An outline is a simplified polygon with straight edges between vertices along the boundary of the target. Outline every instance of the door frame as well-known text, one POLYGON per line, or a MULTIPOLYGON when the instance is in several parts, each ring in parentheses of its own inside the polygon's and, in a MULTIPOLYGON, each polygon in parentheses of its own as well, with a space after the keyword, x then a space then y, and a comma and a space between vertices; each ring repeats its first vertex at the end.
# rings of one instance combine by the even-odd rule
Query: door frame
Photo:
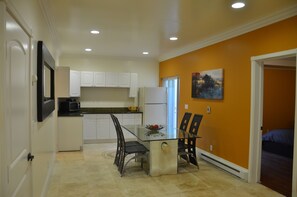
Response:
MULTIPOLYGON (((252 183, 256 183, 260 181, 261 163, 261 152, 262 148, 261 139, 262 132, 261 130, 263 119, 263 94, 264 66, 263 62, 266 60, 270 60, 289 57, 297 57, 297 49, 293 49, 284 51, 251 57, 251 101, 250 124, 250 130, 249 161, 249 169, 248 182, 252 183)), ((297 196, 297 139, 297 135, 294 135, 294 144, 296 144, 294 147, 293 166, 292 191, 292 196, 297 196)), ((295 121, 294 125, 297 125, 297 78, 296 76, 295 103, 295 121)), ((297 60, 296 62, 296 69, 297 67, 297 60)), ((296 127, 294 131, 296 134, 296 127)), ((296 74, 297 77, 297 71, 296 74)))
MULTIPOLYGON (((6 58, 5 60, 6 48, 4 47, 0 47, 0 65, 5 65, 0 67, 0 82, 1 80, 0 87, 0 123, 1 127, 0 132, 0 196, 5 196, 6 192, 5 183, 7 174, 6 161, 6 149, 7 151, 6 132, 4 127, 5 125, 5 88, 6 58)), ((33 36, 32 30, 25 21, 23 17, 19 13, 12 3, 9 1, 0 1, 0 32, 5 35, 6 27, 6 16, 5 18, 6 13, 12 16, 15 20, 22 28, 29 38, 29 48, 30 46, 29 53, 29 79, 28 83, 32 82, 31 81, 32 71, 32 52, 31 48, 32 42, 32 34, 33 36)), ((31 120, 32 114, 32 87, 29 83, 29 127, 32 128, 31 120)), ((0 45, 5 47, 6 36, 2 36, 0 38, 0 45)), ((31 133, 29 133, 29 142, 30 146, 31 146, 31 133)), ((33 193, 33 182, 31 182, 31 190, 33 193)), ((31 149, 33 148, 29 147, 31 151, 31 149)), ((30 180, 33 181, 33 179, 30 180)))

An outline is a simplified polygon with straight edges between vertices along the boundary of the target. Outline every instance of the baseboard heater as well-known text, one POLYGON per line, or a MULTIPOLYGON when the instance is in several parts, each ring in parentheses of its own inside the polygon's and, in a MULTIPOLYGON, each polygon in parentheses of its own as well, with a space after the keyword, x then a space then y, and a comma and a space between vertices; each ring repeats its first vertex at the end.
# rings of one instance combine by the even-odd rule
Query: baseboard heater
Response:
POLYGON ((198 156, 204 160, 215 165, 224 170, 238 177, 247 181, 248 179, 248 170, 237 165, 221 158, 207 152, 203 150, 199 149, 196 151, 198 152, 198 156))

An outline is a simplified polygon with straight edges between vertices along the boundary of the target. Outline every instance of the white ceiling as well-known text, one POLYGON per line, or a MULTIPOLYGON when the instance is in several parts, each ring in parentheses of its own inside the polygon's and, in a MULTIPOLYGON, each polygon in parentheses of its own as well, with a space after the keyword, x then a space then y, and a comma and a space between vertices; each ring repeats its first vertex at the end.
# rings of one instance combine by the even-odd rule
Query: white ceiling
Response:
POLYGON ((248 0, 245 8, 239 10, 235 10, 230 7, 230 0, 116 0, 43 0, 42 2, 46 4, 47 10, 51 20, 52 28, 57 40, 61 55, 71 55, 86 54, 84 48, 91 48, 94 50, 90 54, 102 56, 121 57, 146 57, 162 60, 190 51, 212 42, 222 40, 237 34, 243 33, 262 26, 297 14, 297 0, 248 0), (88 32, 93 29, 99 29, 100 35, 92 35, 88 32), (173 42, 168 39, 172 36, 177 36, 179 39, 173 42), (149 55, 143 56, 142 51, 148 51, 149 55), (251 25, 256 23, 258 26, 251 25))

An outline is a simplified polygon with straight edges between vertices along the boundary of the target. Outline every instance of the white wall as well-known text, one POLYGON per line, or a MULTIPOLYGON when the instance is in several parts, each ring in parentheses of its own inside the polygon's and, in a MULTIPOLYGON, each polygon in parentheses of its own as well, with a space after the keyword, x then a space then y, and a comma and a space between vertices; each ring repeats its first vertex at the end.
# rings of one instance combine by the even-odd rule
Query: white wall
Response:
MULTIPOLYGON (((159 64, 157 60, 149 59, 137 59, 121 58, 101 57, 89 55, 81 55, 79 56, 61 56, 59 60, 59 66, 69 66, 72 70, 85 71, 92 71, 115 72, 132 72, 138 74, 138 87, 155 87, 159 85, 159 64)), ((137 99, 129 98, 129 92, 128 88, 82 88, 80 101, 82 107, 126 107, 132 105, 137 105, 137 99)))
MULTIPOLYGON (((32 169, 33 177, 32 175, 33 187, 33 196, 39 197, 43 195, 46 190, 47 183, 50 173, 50 171, 53 167, 56 149, 56 111, 48 118, 44 122, 40 123, 37 122, 37 113, 36 92, 37 88, 36 83, 31 86, 31 130, 31 152, 35 157, 32 165, 32 169)), ((37 57, 36 46, 38 40, 43 40, 47 47, 51 52, 54 58, 57 55, 54 47, 53 36, 51 35, 51 31, 48 26, 44 15, 42 11, 40 0, 6 0, 17 12, 21 20, 25 22, 32 32, 31 63, 30 67, 32 75, 37 73, 37 57)))

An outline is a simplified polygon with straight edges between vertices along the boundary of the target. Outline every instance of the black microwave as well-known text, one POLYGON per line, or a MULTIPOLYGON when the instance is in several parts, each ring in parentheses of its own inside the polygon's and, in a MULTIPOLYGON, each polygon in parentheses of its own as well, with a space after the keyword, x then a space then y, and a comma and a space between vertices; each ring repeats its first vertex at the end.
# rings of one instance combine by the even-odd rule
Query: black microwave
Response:
POLYGON ((59 111, 62 112, 75 112, 80 110, 80 102, 74 101, 64 101, 60 103, 59 107, 59 111))

